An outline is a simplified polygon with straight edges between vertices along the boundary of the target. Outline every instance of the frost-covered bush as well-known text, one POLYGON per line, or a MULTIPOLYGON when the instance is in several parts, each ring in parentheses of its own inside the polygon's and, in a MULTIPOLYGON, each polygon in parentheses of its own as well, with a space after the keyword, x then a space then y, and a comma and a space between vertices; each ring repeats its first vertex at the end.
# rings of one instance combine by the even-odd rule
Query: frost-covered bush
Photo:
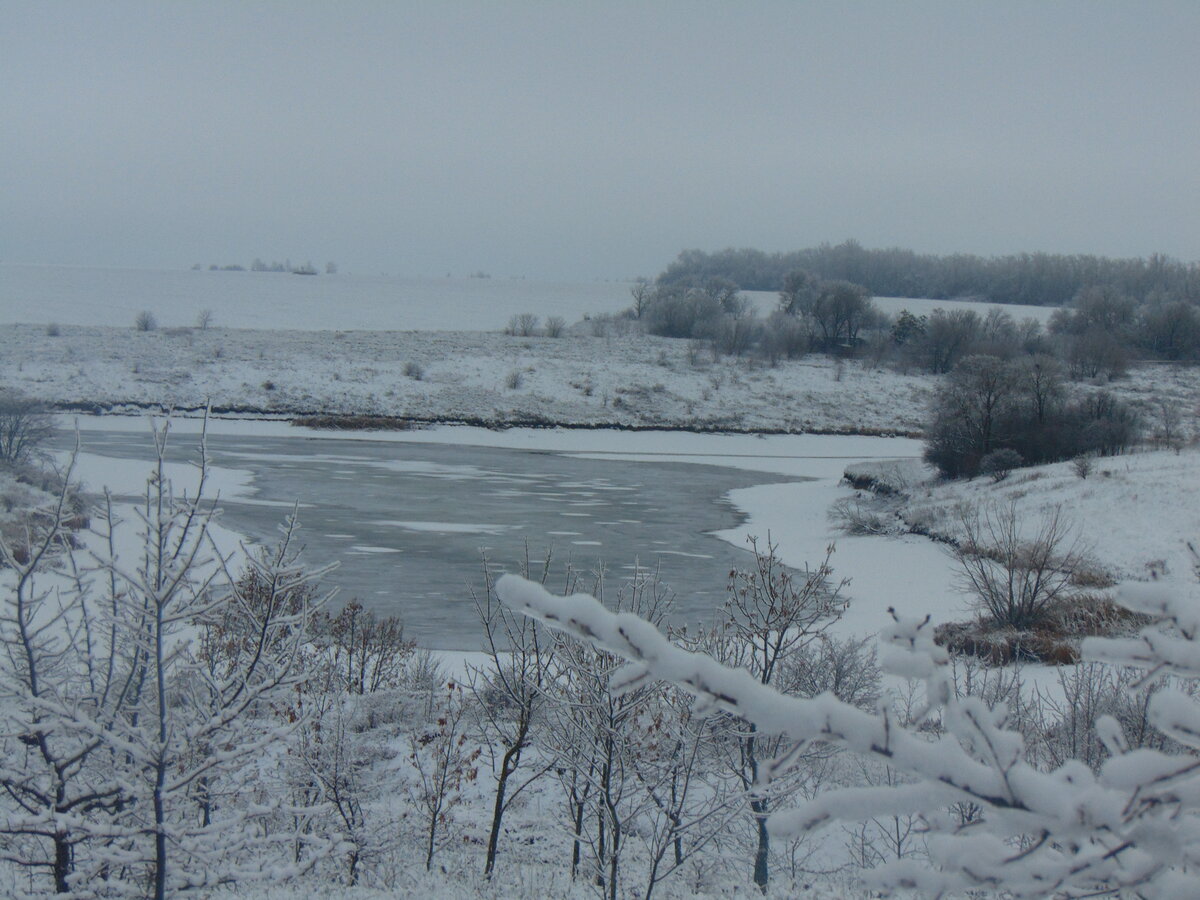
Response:
POLYGON ((13 573, 0 602, 0 742, 5 762, 0 768, 2 858, 19 861, 45 891, 95 897, 163 897, 219 884, 300 874, 315 865, 338 845, 300 806, 284 814, 282 798, 270 793, 260 775, 305 713, 293 707, 311 616, 325 600, 304 588, 317 574, 297 565, 293 541, 297 524, 290 520, 275 551, 247 560, 254 578, 238 580, 215 545, 210 527, 216 512, 205 494, 207 467, 202 454, 197 485, 175 491, 165 474, 166 428, 154 432, 158 456, 136 518, 124 519, 107 499, 88 555, 67 553, 64 565, 51 567, 51 559, 66 543, 70 492, 64 487, 43 534, 21 554, 0 540, 0 557, 13 573))
POLYGON ((986 454, 980 461, 980 473, 991 477, 994 483, 998 483, 1004 480, 1011 474, 1012 470, 1021 466, 1023 461, 1019 453, 1009 448, 1002 448, 986 454))
POLYGON ((143 310, 136 315, 134 324, 136 330, 142 332, 154 331, 157 327, 157 320, 153 313, 147 310, 143 310))
POLYGON ((857 493, 848 497, 841 498, 832 505, 829 512, 830 519, 840 530, 849 535, 882 535, 896 532, 899 528, 899 522, 892 508, 877 500, 865 499, 857 493))
POLYGON ((1071 466, 1073 471, 1081 480, 1085 480, 1092 473, 1094 466, 1094 457, 1090 454, 1081 454, 1072 460, 1071 466))

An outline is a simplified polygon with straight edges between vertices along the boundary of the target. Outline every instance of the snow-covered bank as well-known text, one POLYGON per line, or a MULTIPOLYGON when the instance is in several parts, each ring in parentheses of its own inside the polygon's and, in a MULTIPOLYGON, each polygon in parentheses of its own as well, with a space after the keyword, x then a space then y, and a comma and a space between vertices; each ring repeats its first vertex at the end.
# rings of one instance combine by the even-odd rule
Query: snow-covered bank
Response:
MULTIPOLYGON (((635 334, 601 337, 578 334, 557 338, 522 338, 487 332, 261 331, 216 328, 139 331, 128 328, 62 326, 59 335, 47 335, 45 327, 18 325, 0 330, 0 384, 62 407, 88 411, 111 410, 125 405, 156 410, 205 408, 283 416, 312 414, 386 416, 426 421, 473 422, 489 426, 552 425, 679 428, 692 430, 916 434, 923 428, 936 376, 873 368, 863 361, 836 361, 817 354, 771 366, 745 359, 712 359, 708 351, 689 342, 635 334)), ((1153 426, 1167 403, 1180 433, 1197 433, 1200 368, 1149 364, 1102 388, 1136 403, 1153 426)))
POLYGON ((1179 451, 1152 451, 1095 459, 1086 478, 1080 477, 1074 464, 1065 462, 1017 470, 998 484, 987 478, 925 485, 913 491, 900 511, 908 521, 919 521, 925 529, 954 536, 956 532, 956 511, 964 505, 1013 503, 1019 521, 1034 530, 1047 512, 1059 507, 1070 522, 1084 552, 1114 579, 1121 581, 1153 579, 1191 590, 1194 583, 1194 558, 1188 546, 1200 542, 1200 449, 1192 447, 1179 451))
POLYGON ((46 328, 24 325, 0 331, 0 382, 42 400, 83 409, 105 409, 129 403, 154 408, 215 408, 285 414, 381 415, 500 424, 516 423, 675 427, 736 430, 913 432, 921 426, 931 381, 927 376, 904 376, 813 356, 770 367, 734 360, 712 361, 707 351, 691 348, 688 342, 640 335, 606 337, 520 338, 484 332, 334 332, 168 329, 146 332, 117 328, 63 326, 58 336, 46 335, 46 328))

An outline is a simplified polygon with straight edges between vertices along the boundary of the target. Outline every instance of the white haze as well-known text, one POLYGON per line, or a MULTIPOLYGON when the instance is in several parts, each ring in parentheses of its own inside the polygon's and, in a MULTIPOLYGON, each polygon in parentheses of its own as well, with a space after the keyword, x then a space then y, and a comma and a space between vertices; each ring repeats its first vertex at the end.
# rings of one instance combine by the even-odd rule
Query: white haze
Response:
POLYGON ((345 272, 440 277, 474 272, 569 280, 653 275, 683 247, 753 246, 780 251, 853 236, 868 246, 902 245, 929 252, 1004 253, 1025 250, 1200 258, 1195 147, 1200 145, 1200 88, 1194 50, 1200 7, 1193 2, 964 4, 956 2, 827 4, 678 2, 582 4, 484 3, 21 3, 0 1, 0 111, 6 136, 0 143, 0 261, 169 268, 252 260, 337 261, 345 272))

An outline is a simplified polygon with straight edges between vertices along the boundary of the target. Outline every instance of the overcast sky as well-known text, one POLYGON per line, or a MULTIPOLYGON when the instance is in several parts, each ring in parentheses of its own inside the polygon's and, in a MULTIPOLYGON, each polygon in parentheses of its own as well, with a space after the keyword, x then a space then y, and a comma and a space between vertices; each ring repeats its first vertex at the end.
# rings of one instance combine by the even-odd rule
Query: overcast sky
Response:
POLYGON ((854 236, 865 245, 998 254, 1029 250, 1132 256, 1161 252, 1192 261, 1200 252, 1200 2, 726 2, 378 2, 0 2, 0 261, 173 268, 253 259, 337 260, 344 271, 422 275, 472 272, 581 280, 657 274, 682 248, 788 250, 854 236))

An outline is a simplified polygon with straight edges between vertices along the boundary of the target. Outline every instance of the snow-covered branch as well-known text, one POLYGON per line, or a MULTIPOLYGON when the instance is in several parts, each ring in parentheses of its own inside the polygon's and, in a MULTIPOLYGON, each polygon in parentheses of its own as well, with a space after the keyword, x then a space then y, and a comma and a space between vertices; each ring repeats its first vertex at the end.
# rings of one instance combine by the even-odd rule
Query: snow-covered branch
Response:
MULTIPOLYGON (((612 613, 590 595, 554 596, 538 585, 508 574, 497 582, 497 593, 504 604, 628 660, 618 680, 627 690, 654 678, 671 682, 694 694, 701 709, 724 711, 742 718, 764 733, 785 734, 793 741, 824 741, 884 762, 912 779, 912 784, 833 791, 770 818, 770 829, 782 835, 818 828, 834 819, 856 820, 899 813, 919 815, 926 831, 931 867, 900 859, 870 871, 867 881, 880 889, 914 888, 929 893, 980 888, 1003 889, 1017 896, 1078 896, 1145 885, 1169 892, 1182 883, 1179 868, 1193 862, 1200 849, 1200 827, 1195 816, 1200 793, 1195 760, 1147 750, 1118 753, 1097 774, 1075 759, 1052 771, 1040 771, 1026 760, 1021 735, 1005 728, 1006 709, 989 709, 979 698, 955 698, 945 671, 946 652, 933 644, 929 621, 898 618, 882 636, 887 646, 881 664, 890 671, 924 680, 928 706, 925 719, 939 719, 944 732, 939 738, 899 722, 884 706, 872 715, 826 694, 809 699, 781 694, 744 671, 725 668, 706 655, 677 648, 650 624, 628 613, 612 613), (962 801, 976 805, 983 813, 963 823, 947 809, 962 801)), ((1176 672, 1200 673, 1200 655, 1188 670, 1196 621, 1190 606, 1163 601, 1158 608, 1178 629, 1177 646, 1150 632, 1134 643, 1088 644, 1087 651, 1151 668, 1168 665, 1176 672)), ((1154 725, 1190 745, 1200 736, 1200 711, 1188 697, 1163 691, 1151 702, 1154 725)), ((1107 724, 1108 743, 1119 751, 1120 739, 1107 724)))

